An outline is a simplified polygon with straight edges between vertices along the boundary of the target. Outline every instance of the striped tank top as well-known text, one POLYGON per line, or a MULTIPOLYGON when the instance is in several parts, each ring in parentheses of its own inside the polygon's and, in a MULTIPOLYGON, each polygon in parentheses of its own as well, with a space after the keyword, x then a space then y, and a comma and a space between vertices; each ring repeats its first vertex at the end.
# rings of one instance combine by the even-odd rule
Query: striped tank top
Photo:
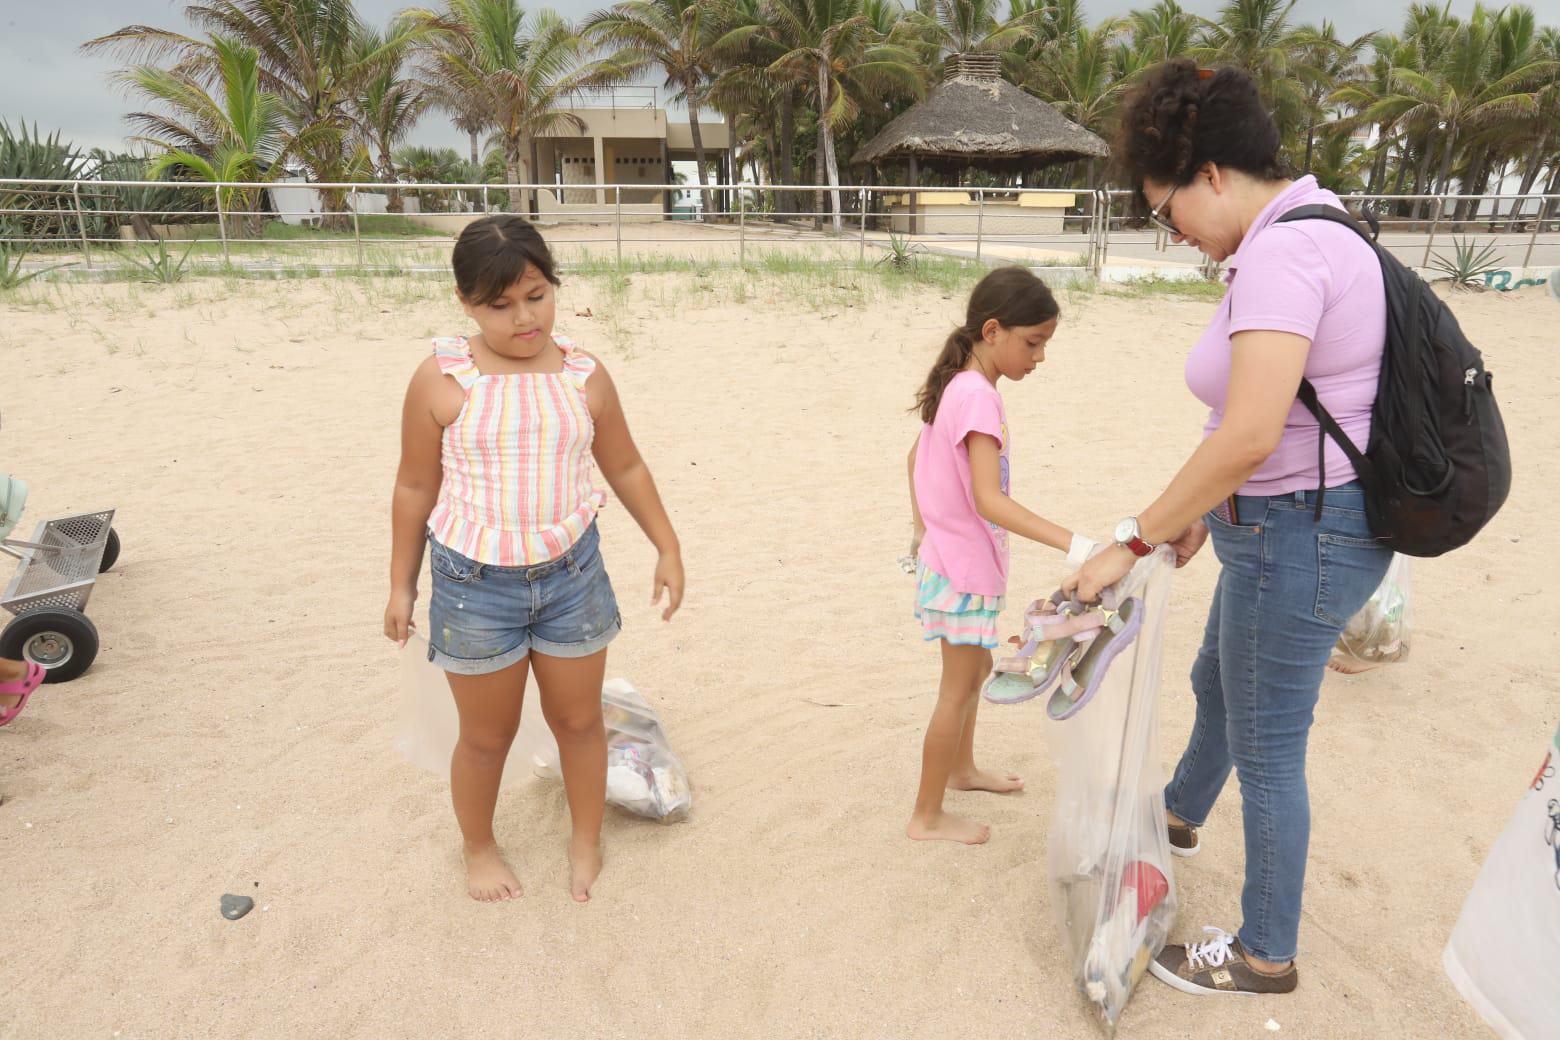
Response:
POLYGON ((441 371, 455 378, 467 394, 464 408, 442 435, 442 480, 438 498, 428 522, 431 535, 437 542, 471 559, 494 566, 531 566, 565 554, 590 526, 607 495, 594 483, 591 450, 595 428, 587 406, 585 385, 597 364, 557 331, 552 338, 564 355, 564 368, 558 373, 481 374, 465 337, 434 339, 432 348, 441 371))

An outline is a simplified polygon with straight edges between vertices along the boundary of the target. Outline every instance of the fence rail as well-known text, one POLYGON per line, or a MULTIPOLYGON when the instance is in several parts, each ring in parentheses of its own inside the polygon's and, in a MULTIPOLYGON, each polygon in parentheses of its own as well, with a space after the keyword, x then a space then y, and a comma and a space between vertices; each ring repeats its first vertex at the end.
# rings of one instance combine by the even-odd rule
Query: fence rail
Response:
MULTIPOLYGON (((10 255, 37 252, 34 262, 58 263, 63 253, 92 270, 154 239, 174 240, 198 263, 281 268, 296 265, 415 269, 444 267, 451 238, 468 221, 487 212, 517 211, 537 218, 564 267, 593 259, 655 254, 746 264, 755 256, 798 253, 845 263, 921 251, 979 262, 1072 268, 1097 276, 1109 265, 1182 275, 1216 270, 1193 250, 1131 220, 1131 193, 1116 189, 718 184, 684 185, 588 183, 516 184, 91 181, 0 179, 0 247, 10 255)), ((1368 207, 1380 220, 1382 243, 1406 262, 1423 269, 1452 237, 1490 246, 1509 267, 1560 266, 1560 195, 1526 194, 1349 196, 1350 208, 1368 207)))

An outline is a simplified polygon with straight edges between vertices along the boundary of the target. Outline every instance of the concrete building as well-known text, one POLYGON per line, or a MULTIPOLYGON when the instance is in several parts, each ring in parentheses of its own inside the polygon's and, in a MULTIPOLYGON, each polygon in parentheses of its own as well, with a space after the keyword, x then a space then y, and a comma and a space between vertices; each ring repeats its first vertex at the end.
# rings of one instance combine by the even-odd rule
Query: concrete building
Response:
MULTIPOLYGON (((625 212, 667 215, 673 206, 672 193, 648 189, 674 183, 671 163, 695 160, 691 129, 685 115, 672 114, 657 106, 654 87, 619 87, 583 96, 568 110, 585 125, 582 131, 563 130, 537 139, 537 183, 558 185, 554 192, 543 192, 540 207, 544 214, 587 213, 615 203, 615 191, 568 186, 596 184, 623 185, 622 200, 625 212)), ((713 112, 700 113, 700 129, 706 160, 716 164, 713 182, 733 182, 731 143, 727 125, 713 112)))

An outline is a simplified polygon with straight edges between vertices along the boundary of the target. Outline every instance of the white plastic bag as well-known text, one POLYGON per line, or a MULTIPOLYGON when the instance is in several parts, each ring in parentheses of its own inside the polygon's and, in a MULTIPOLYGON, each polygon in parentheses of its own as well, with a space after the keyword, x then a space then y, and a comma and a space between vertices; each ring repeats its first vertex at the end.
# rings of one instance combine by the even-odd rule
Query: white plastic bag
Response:
POLYGON ((1132 645, 1115 658, 1094 697, 1072 718, 1044 724, 1058 776, 1049 843, 1051 902, 1061 927, 1075 983, 1108 1035, 1112 1035, 1135 986, 1166 942, 1176 914, 1177 896, 1172 872, 1157 739, 1157 702, 1164 627, 1175 556, 1164 547, 1138 563, 1121 586, 1122 595, 1142 597, 1143 625, 1132 645))
POLYGON ((1443 967, 1458 990, 1498 1035, 1507 1040, 1547 1040, 1560 1034, 1560 892, 1560 779, 1555 772, 1560 760, 1560 733, 1557 729, 1538 772, 1508 824, 1490 852, 1466 900, 1443 954, 1443 967))
POLYGON ((1410 652, 1412 619, 1410 591, 1411 559, 1401 554, 1395 554, 1384 579, 1362 609, 1353 617, 1339 639, 1335 652, 1339 655, 1367 665, 1377 665, 1404 660, 1410 652))
MULTIPOLYGON (((607 801, 637 815, 669 822, 684 817, 691 808, 691 791, 685 769, 673 753, 657 713, 630 683, 620 678, 604 682, 602 696, 608 746, 607 801)), ((459 719, 444 671, 429 661, 427 639, 414 634, 401 654, 402 701, 401 724, 397 745, 409 762, 448 780, 450 759, 459 735, 459 719)), ((559 780, 557 744, 533 696, 522 711, 519 729, 505 766, 501 786, 508 787, 528 775, 559 780)))

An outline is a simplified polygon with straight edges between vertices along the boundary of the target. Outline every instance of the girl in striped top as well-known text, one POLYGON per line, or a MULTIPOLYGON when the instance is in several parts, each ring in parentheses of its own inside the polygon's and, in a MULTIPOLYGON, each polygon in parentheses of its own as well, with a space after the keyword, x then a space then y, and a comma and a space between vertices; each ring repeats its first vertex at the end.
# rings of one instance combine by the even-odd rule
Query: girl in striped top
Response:
POLYGON ((536 674, 542 711, 557 741, 573 829, 568 849, 572 896, 583 903, 600 869, 607 754, 600 699, 607 646, 622 623, 600 552, 596 516, 607 496, 594 477, 592 462, 658 551, 651 603, 667 599, 662 618, 669 620, 682 600, 684 580, 679 544, 648 469, 633 443, 613 382, 601 362, 554 329, 556 276, 553 260, 540 234, 522 218, 504 215, 476 219, 459 237, 452 257, 458 300, 480 331, 472 337, 439 338, 411 380, 403 409, 401 458, 394 491, 390 597, 384 621, 385 635, 403 647, 409 636, 424 543, 430 555, 429 657, 447 673, 461 723, 451 767, 451 787, 472 897, 485 902, 516 898, 522 889, 494 840, 492 820, 505 760, 518 726, 528 672, 536 674))

